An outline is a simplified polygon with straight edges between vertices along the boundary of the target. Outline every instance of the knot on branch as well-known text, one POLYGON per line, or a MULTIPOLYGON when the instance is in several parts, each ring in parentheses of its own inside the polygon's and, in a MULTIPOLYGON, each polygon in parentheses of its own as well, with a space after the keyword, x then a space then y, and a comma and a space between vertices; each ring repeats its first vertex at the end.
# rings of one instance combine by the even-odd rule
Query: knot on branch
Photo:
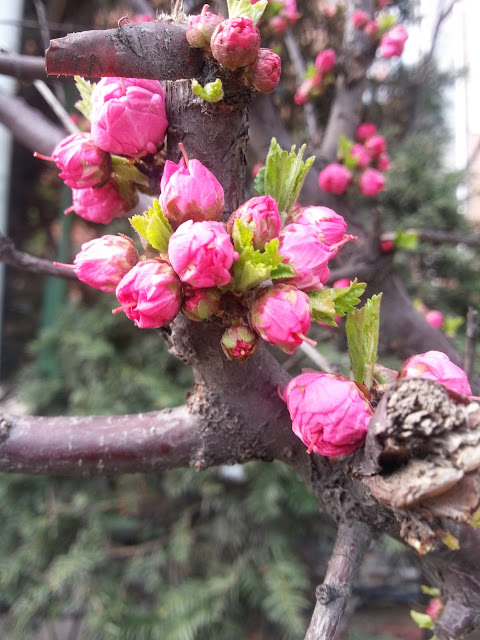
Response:
POLYGON ((317 586, 315 592, 315 596, 318 602, 323 605, 326 605, 341 596, 340 592, 337 588, 332 586, 324 583, 317 586))

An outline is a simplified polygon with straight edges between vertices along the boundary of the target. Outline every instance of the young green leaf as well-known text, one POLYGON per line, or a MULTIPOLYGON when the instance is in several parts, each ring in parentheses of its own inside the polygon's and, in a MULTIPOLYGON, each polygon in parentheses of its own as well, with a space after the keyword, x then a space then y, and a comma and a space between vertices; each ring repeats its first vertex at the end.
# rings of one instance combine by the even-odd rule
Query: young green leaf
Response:
POLYGON ((162 256, 167 256, 169 238, 172 234, 172 229, 168 220, 164 214, 159 204, 158 200, 155 199, 147 211, 141 215, 136 215, 129 219, 131 225, 153 248, 159 251, 162 256))
POLYGON ((329 324, 332 326, 338 326, 334 319, 337 316, 342 317, 353 310, 360 303, 360 297, 364 292, 366 285, 365 283, 358 283, 356 278, 348 287, 325 289, 307 292, 312 306, 312 320, 329 324))
POLYGON ((434 623, 432 619, 428 614, 425 614, 412 610, 410 612, 411 617, 418 627, 422 629, 433 630, 434 626, 434 623))
POLYGON ((400 248, 411 251, 415 251, 417 249, 419 240, 417 231, 404 231, 400 229, 395 232, 394 243, 396 248, 400 248))
POLYGON ((264 12, 268 4, 268 0, 258 0, 255 4, 251 4, 250 0, 227 0, 228 12, 229 18, 242 17, 249 17, 256 25, 264 13, 264 12))
POLYGON ((75 103, 75 106, 80 113, 89 120, 91 119, 91 96, 96 84, 92 83, 80 76, 75 76, 74 78, 77 89, 80 93, 81 99, 75 103))
POLYGON ((353 310, 347 314, 346 331, 351 367, 355 381, 366 385, 369 389, 373 383, 374 367, 377 356, 381 294, 379 294, 369 299, 363 308, 353 310))
POLYGON ((195 95, 201 98, 207 102, 212 103, 218 102, 223 99, 224 95, 223 86, 221 79, 217 78, 214 82, 208 82, 203 88, 197 80, 193 79, 192 82, 192 90, 195 95))
POLYGON ((315 157, 310 157, 304 163, 302 160, 306 145, 302 146, 297 155, 295 152, 296 147, 292 146, 290 153, 280 147, 273 137, 267 157, 264 175, 264 195, 270 195, 276 200, 282 221, 284 222, 296 202, 306 176, 314 161, 315 157))
POLYGON ((262 167, 259 172, 255 178, 254 183, 254 188, 258 195, 261 196, 266 195, 265 188, 265 167, 262 167))

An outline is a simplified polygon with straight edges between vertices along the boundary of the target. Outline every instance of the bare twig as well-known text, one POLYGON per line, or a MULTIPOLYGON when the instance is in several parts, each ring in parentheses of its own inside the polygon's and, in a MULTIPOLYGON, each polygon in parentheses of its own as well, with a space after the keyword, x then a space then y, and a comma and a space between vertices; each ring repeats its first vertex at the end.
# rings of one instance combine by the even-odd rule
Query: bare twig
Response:
POLYGON ((329 373, 333 373, 335 372, 333 368, 326 358, 318 351, 314 347, 304 341, 299 348, 303 353, 306 356, 322 371, 329 373))
MULTIPOLYGON (((306 66, 296 39, 291 29, 289 28, 285 31, 284 40, 290 59, 292 62, 295 69, 298 82, 302 81, 304 77, 306 69, 306 66)), ((304 114, 309 136, 314 143, 318 142, 320 137, 314 108, 311 102, 307 101, 303 108, 304 114)))
POLYGON ((142 471, 149 472, 189 465, 194 456, 201 447, 201 439, 198 429, 198 420, 185 406, 155 412, 135 415, 84 417, 41 417, 0 415, 0 469, 4 471, 37 474, 94 475, 108 475, 142 471))
POLYGON ((0 233, 0 261, 4 262, 12 266, 38 274, 60 277, 60 278, 76 280, 77 277, 73 269, 55 266, 51 261, 33 256, 29 254, 16 249, 12 240, 0 233))
POLYGON ((0 74, 12 76, 21 80, 28 81, 36 79, 46 78, 45 59, 39 56, 30 56, 11 53, 0 52, 0 74))
MULTIPOLYGON (((407 233, 411 232, 417 234, 419 240, 431 243, 432 244, 462 244, 472 246, 480 246, 480 234, 463 235, 455 233, 426 229, 406 229, 407 233)), ((394 234, 390 233, 386 233, 381 235, 381 240, 394 240, 394 234)))
POLYGON ((349 525, 345 523, 340 524, 334 549, 328 565, 327 572, 323 584, 317 587, 316 592, 317 601, 305 640, 333 640, 340 620, 345 608, 352 589, 352 585, 361 563, 364 555, 368 548, 372 539, 372 531, 369 526, 362 522, 355 522, 349 525))
POLYGON ((471 380, 474 373, 474 368, 476 344, 479 335, 478 316, 478 311, 471 308, 470 307, 467 313, 466 328, 466 337, 464 359, 464 370, 468 378, 471 380))
POLYGON ((55 95, 46 84, 43 80, 34 80, 34 86, 54 112, 67 131, 72 134, 78 133, 79 129, 75 123, 74 123, 69 114, 55 95))
POLYGON ((48 48, 50 40, 50 34, 45 6, 42 0, 33 0, 38 20, 42 42, 43 46, 45 50, 48 48))
POLYGON ((424 64, 428 65, 432 59, 434 54, 436 45, 438 40, 438 36, 443 23, 451 13, 454 7, 458 0, 452 0, 449 6, 443 11, 438 14, 437 20, 434 27, 432 35, 431 47, 424 60, 424 64))

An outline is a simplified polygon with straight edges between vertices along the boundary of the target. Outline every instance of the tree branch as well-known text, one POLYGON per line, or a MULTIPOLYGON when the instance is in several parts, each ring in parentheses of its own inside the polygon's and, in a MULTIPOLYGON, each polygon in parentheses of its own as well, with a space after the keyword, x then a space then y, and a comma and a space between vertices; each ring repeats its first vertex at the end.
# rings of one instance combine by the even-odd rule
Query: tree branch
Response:
POLYGON ((38 56, 30 56, 18 54, 0 52, 0 74, 11 76, 23 81, 30 81, 36 79, 46 79, 45 58, 38 56))
POLYGON ((353 582, 357 574, 364 555, 372 541, 372 531, 369 526, 362 522, 354 522, 350 524, 343 523, 339 525, 335 547, 329 562, 324 582, 316 590, 317 601, 305 640, 333 640, 339 623, 344 611, 352 589, 353 582))
POLYGON ((0 233, 0 261, 23 270, 29 271, 41 275, 45 275, 58 277, 66 279, 77 280, 77 277, 73 269, 56 266, 50 261, 46 259, 36 257, 16 249, 12 240, 0 233))
POLYGON ((28 106, 26 102, 20 98, 10 97, 0 92, 0 123, 4 125, 11 131, 15 138, 27 148, 49 156, 55 147, 66 135, 63 129, 55 125, 35 108, 28 106))
POLYGON ((189 79, 201 75, 204 59, 202 50, 191 48, 185 38, 186 25, 163 21, 151 21, 153 22, 123 25, 117 29, 100 30, 72 33, 63 38, 52 40, 46 54, 47 74, 52 75, 79 75, 89 77, 117 76, 166 80, 189 79))
POLYGON ((0 414, 0 470, 19 473, 79 475, 85 476, 118 474, 140 472, 150 472, 190 465, 201 446, 201 439, 198 427, 199 419, 184 406, 156 412, 134 415, 95 417, 18 417, 0 414))

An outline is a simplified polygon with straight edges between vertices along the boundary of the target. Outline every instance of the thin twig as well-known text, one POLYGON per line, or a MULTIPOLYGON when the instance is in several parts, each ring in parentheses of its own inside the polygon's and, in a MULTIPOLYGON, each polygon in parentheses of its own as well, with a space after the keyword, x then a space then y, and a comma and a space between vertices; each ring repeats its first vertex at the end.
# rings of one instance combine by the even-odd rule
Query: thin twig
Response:
POLYGON ((435 48, 440 30, 443 23, 450 14, 458 0, 452 0, 448 8, 439 14, 432 35, 432 40, 430 49, 427 55, 425 56, 424 63, 428 65, 428 63, 432 60, 434 53, 435 48))
POLYGON ((16 249, 12 240, 0 233, 0 261, 4 262, 12 266, 38 274, 60 277, 60 278, 76 280, 77 277, 73 269, 55 266, 51 261, 33 256, 25 252, 20 251, 16 249))
POLYGON ((33 83, 35 87, 54 112, 67 131, 72 134, 79 132, 79 129, 61 103, 55 95, 49 88, 44 81, 36 79, 33 83))
POLYGON ((362 522, 353 522, 352 524, 340 523, 334 550, 330 559, 323 584, 317 587, 316 592, 317 601, 306 636, 304 640, 333 640, 339 623, 352 589, 352 585, 364 556, 372 540, 372 531, 369 526, 362 522))
MULTIPOLYGON (((306 70, 306 66, 296 39, 291 29, 287 28, 284 36, 284 40, 288 53, 296 72, 297 78, 299 82, 303 80, 306 70)), ((317 121, 313 105, 308 100, 304 106, 304 113, 309 136, 314 141, 318 142, 319 138, 319 131, 317 125, 317 121)))
POLYGON ((479 335, 478 316, 478 311, 471 308, 468 309, 466 323, 466 338, 465 343, 464 364, 463 368, 470 381, 473 378, 474 370, 476 343, 479 335))
POLYGON ((311 345, 303 341, 299 348, 303 353, 306 356, 322 371, 329 373, 335 373, 334 369, 325 357, 311 345))
POLYGON ((50 33, 47 16, 44 3, 40 0, 33 0, 35 8, 37 15, 41 38, 44 50, 48 48, 51 37, 50 38, 50 33))
MULTIPOLYGON (((417 234, 419 240, 435 244, 462 244, 472 246, 480 246, 480 234, 464 235, 448 232, 424 229, 407 229, 405 233, 413 233, 417 234)), ((381 240, 391 240, 394 238, 394 234, 390 233, 386 233, 381 235, 381 240)))

